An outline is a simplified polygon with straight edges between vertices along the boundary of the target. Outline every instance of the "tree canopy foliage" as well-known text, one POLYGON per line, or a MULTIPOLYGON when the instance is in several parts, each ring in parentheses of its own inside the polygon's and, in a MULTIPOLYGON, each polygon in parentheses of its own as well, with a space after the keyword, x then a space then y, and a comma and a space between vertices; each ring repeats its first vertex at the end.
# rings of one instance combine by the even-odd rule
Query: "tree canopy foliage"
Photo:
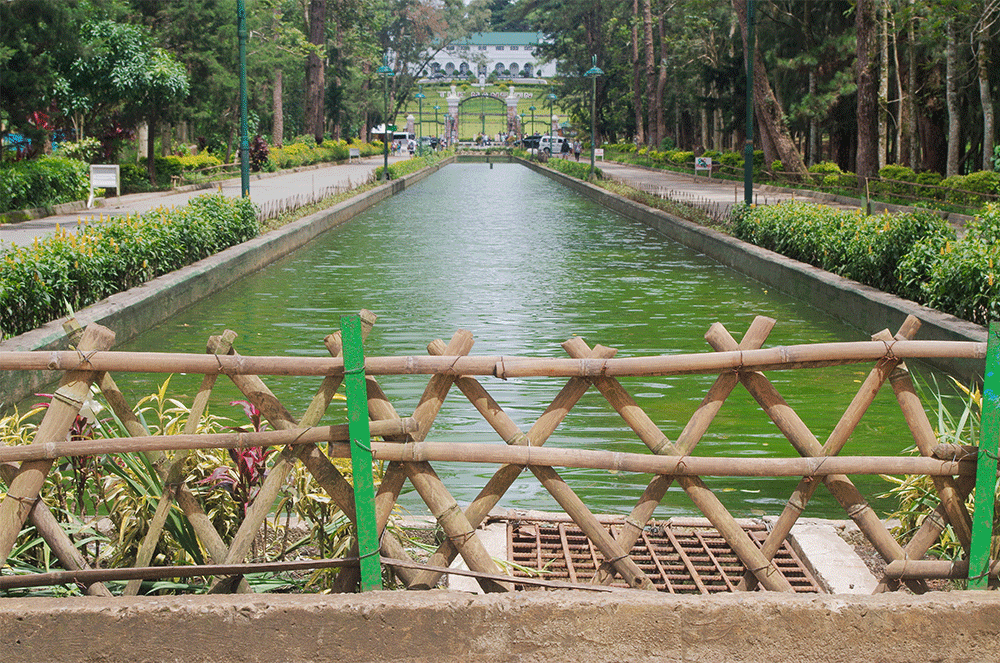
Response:
MULTIPOLYGON (((844 170, 867 174, 890 162, 949 175, 992 167, 997 136, 995 117, 1000 55, 1000 0, 595 0, 244 0, 249 28, 248 61, 250 131, 270 135, 274 144, 295 136, 367 137, 367 129, 386 120, 381 95, 386 84, 390 121, 414 93, 422 67, 449 42, 479 31, 540 31, 547 37, 538 55, 559 64, 554 86, 561 107, 586 134, 591 124, 591 82, 583 76, 594 56, 605 74, 597 80, 597 140, 632 140, 658 148, 743 151, 747 88, 744 36, 748 3, 756 7, 753 89, 756 145, 791 171, 821 161, 834 161, 844 170), (394 76, 382 78, 375 72, 387 53, 394 76)), ((58 133, 111 140, 141 120, 173 129, 160 140, 166 151, 172 142, 196 143, 228 158, 238 130, 237 0, 11 0, 0 4, 0 132, 39 138, 58 133)))

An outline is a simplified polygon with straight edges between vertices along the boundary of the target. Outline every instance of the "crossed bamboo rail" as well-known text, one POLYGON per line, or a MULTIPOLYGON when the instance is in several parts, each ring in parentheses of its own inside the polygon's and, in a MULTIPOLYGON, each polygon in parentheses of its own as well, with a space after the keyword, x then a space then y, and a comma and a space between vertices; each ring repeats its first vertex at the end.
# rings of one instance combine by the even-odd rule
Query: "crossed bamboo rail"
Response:
MULTIPOLYGON (((375 524, 383 560, 409 589, 432 588, 460 554, 484 591, 509 592, 516 582, 502 574, 475 532, 525 468, 529 469, 604 556, 594 583, 608 585, 619 575, 631 588, 653 589, 653 584, 628 554, 672 482, 676 481, 735 551, 747 570, 739 589, 793 590, 772 560, 820 483, 825 485, 888 564, 880 592, 905 583, 917 592, 926 591, 926 579, 959 574, 960 566, 919 561, 949 523, 965 549, 969 550, 971 519, 965 505, 976 471, 975 451, 938 444, 903 360, 909 358, 952 357, 986 358, 986 344, 912 340, 921 323, 911 315, 895 336, 884 330, 868 341, 761 349, 776 321, 758 316, 738 343, 719 322, 705 335, 714 353, 617 359, 613 348, 589 346, 577 336, 562 344, 570 359, 468 356, 473 342, 470 332, 458 331, 447 345, 439 340, 428 344, 429 357, 371 357, 364 361, 371 435, 385 441, 371 443, 372 457, 389 462, 374 500, 375 524), (828 439, 821 444, 761 371, 821 367, 860 362, 876 363, 828 439), (703 458, 691 454, 736 386, 743 385, 799 453, 799 459, 703 458), (906 545, 896 542, 846 474, 929 474, 941 502, 906 545), (652 455, 540 448, 590 387, 594 385, 648 448, 652 455), (803 476, 762 547, 752 540, 699 477, 704 476, 803 476), (617 380, 618 376, 717 373, 717 379, 677 439, 671 442, 617 380), (621 529, 611 535, 554 468, 585 467, 655 475, 621 529), (921 458, 837 457, 885 381, 890 381, 921 458), (527 431, 521 430, 476 377, 554 376, 569 378, 562 390, 527 431), (409 479, 445 533, 445 540, 424 564, 414 562, 386 526, 404 483, 409 479), (453 383, 508 446, 436 443, 428 439, 435 419, 453 383), (465 510, 459 507, 430 462, 461 461, 497 463, 499 469, 465 510), (411 417, 401 417, 382 391, 376 375, 430 374, 428 384, 411 417)), ((331 358, 245 357, 235 352, 233 331, 209 339, 206 355, 112 352, 113 332, 94 324, 84 330, 72 321, 66 325, 73 351, 0 353, 0 370, 60 370, 66 372, 31 445, 0 448, 0 471, 9 488, 0 505, 0 568, 4 565, 25 522, 29 518, 67 570, 33 579, 0 574, 0 588, 79 581, 91 595, 111 595, 103 581, 129 578, 126 594, 137 594, 142 578, 190 575, 191 571, 147 568, 173 502, 182 508, 213 564, 197 567, 199 574, 225 578, 212 591, 251 591, 242 575, 261 566, 244 564, 251 544, 294 465, 301 462, 349 519, 357 521, 354 489, 329 458, 351 456, 347 426, 317 426, 345 376, 340 331, 324 339, 331 358), (160 475, 165 488, 132 570, 91 570, 38 496, 54 460, 67 455, 143 453, 160 475), (183 462, 191 449, 283 445, 233 540, 223 541, 185 481, 183 462), (113 380, 110 371, 204 374, 183 435, 150 437, 113 380), (194 434, 219 375, 229 377, 275 428, 274 432, 200 435, 194 434), (93 384, 97 385, 131 437, 69 442, 66 435, 93 384), (258 375, 321 375, 325 380, 301 418, 293 417, 258 375)), ((341 567, 335 589, 353 591, 359 582, 357 544, 350 559, 314 561, 314 567, 341 567)), ((362 311, 362 336, 370 333, 376 316, 362 311)), ((566 585, 532 579, 531 584, 566 585)))

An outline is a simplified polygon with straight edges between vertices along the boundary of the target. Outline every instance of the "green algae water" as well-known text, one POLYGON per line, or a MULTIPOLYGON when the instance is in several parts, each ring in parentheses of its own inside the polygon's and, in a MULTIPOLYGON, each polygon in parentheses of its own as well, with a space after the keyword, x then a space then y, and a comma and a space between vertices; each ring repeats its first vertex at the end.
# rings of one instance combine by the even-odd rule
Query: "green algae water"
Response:
MULTIPOLYGON (((712 351, 702 337, 712 323, 721 322, 738 340, 757 314, 778 320, 764 347, 868 339, 872 329, 853 328, 663 237, 647 226, 610 211, 537 173, 515 164, 455 164, 328 233, 296 253, 208 299, 120 348, 125 350, 204 352, 207 337, 228 328, 240 333, 235 345, 242 355, 328 356, 322 338, 338 328, 340 317, 367 307, 380 317, 365 346, 366 355, 424 355, 428 342, 467 328, 477 339, 472 354, 566 357, 559 344, 573 336, 619 349, 618 357, 712 351)), ((768 377, 822 443, 826 439, 872 366, 866 365, 769 373, 768 377)), ((694 454, 737 457, 798 456, 741 385, 736 387, 694 454)), ((593 387, 547 442, 547 446, 640 452, 647 449, 593 387)), ((622 379, 622 383, 670 439, 675 440, 714 380, 714 376, 622 379)), ((911 445, 907 428, 889 388, 884 388, 846 446, 844 454, 898 455, 911 445)), ((558 468, 594 512, 627 513, 638 499, 651 476, 558 468)), ((710 479, 705 480, 736 517, 777 515, 798 481, 794 479, 710 479)), ((525 432, 565 384, 565 379, 481 379, 484 387, 525 432)), ((454 387, 427 438, 431 441, 504 443, 454 387)), ((491 476, 496 466, 436 463, 435 469, 461 505, 469 503, 491 476)), ((499 504, 509 508, 559 510, 558 505, 527 471, 499 504)), ((290 411, 300 416, 319 384, 319 379, 265 377, 265 381, 290 411)), ((428 376, 385 376, 380 382, 401 416, 412 414, 428 376)), ((245 424, 240 408, 227 403, 242 396, 220 379, 211 412, 245 424)), ((697 510, 676 485, 667 495, 656 516, 697 515, 697 510)), ((820 487, 804 515, 845 518, 842 508, 820 487)), ((189 405, 201 376, 172 376, 169 394, 189 405)), ((856 477, 855 481, 876 507, 891 507, 875 497, 890 486, 878 477, 856 477)), ((138 376, 136 381, 122 379, 134 401, 156 389, 155 376, 138 376)), ((323 424, 346 420, 344 404, 335 400, 323 424)), ((415 513, 424 510, 418 496, 410 492, 400 502, 415 513)))

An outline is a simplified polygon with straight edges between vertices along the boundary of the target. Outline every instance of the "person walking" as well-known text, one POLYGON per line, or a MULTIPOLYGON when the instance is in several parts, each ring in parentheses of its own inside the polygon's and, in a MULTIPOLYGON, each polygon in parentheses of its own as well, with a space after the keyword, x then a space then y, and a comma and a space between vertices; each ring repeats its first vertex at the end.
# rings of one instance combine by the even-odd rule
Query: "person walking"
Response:
POLYGON ((574 152, 577 163, 580 161, 581 149, 582 147, 580 141, 576 141, 574 144, 574 152))
POLYGON ((570 151, 570 145, 568 140, 564 140, 560 149, 561 155, 563 159, 568 159, 570 151))

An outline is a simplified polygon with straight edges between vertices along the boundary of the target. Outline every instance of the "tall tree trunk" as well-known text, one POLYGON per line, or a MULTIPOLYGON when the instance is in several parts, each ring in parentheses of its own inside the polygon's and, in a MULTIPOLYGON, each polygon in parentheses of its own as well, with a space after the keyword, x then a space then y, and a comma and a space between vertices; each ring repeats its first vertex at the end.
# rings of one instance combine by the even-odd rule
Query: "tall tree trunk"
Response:
POLYGON ((880 16, 879 25, 879 48, 880 58, 878 104, 878 165, 880 170, 887 162, 887 145, 889 138, 888 122, 889 112, 889 101, 888 97, 889 85, 889 32, 888 28, 889 16, 889 9, 887 0, 879 0, 878 12, 880 16))
MULTIPOLYGON (((664 55, 667 51, 667 43, 664 26, 665 16, 660 16, 658 23, 660 42, 660 52, 661 56, 657 79, 656 90, 657 108, 656 121, 658 141, 657 146, 658 148, 667 135, 665 120, 664 103, 665 88, 667 80, 667 64, 664 55)), ((675 146, 679 146, 679 134, 675 131, 675 146)))
POLYGON ((904 81, 899 53, 899 46, 900 42, 894 15, 889 26, 893 36, 893 59, 895 70, 895 77, 896 95, 898 107, 898 120, 896 128, 896 138, 895 163, 909 167, 909 126, 908 107, 904 85, 904 81))
MULTIPOLYGON (((910 130, 909 153, 910 158, 907 165, 913 168, 919 161, 920 144, 918 126, 918 119, 916 103, 918 86, 916 44, 916 17, 912 15, 908 27, 908 38, 909 48, 908 52, 909 92, 906 101, 908 112, 910 130)), ((915 0, 910 0, 911 7, 915 0)))
POLYGON ((639 0, 633 0, 633 13, 631 29, 632 39, 632 47, 631 54, 633 74, 633 105, 635 118, 636 132, 635 136, 638 144, 645 144, 645 132, 643 120, 643 98, 641 86, 642 82, 642 72, 640 68, 640 59, 638 37, 638 26, 640 19, 639 0))
POLYGON ((283 71, 279 68, 274 70, 272 95, 273 93, 273 113, 274 117, 272 131, 272 144, 276 147, 282 147, 283 143, 284 126, 283 117, 283 71))
POLYGON ((858 0, 856 7, 856 33, 857 37, 856 54, 857 110, 857 148, 855 170, 859 178, 874 177, 878 170, 878 129, 877 125, 878 113, 876 54, 877 43, 875 9, 875 0, 858 0))
MULTIPOLYGON (((809 132, 807 154, 807 162, 810 166, 819 162, 819 121, 817 115, 814 113, 810 115, 809 124, 809 132)), ((808 83, 810 96, 814 98, 818 91, 818 84, 815 69, 810 67, 808 83)))
MULTIPOLYGON (((706 104, 699 104, 700 110, 699 118, 700 122, 700 133, 701 131, 700 145, 701 151, 707 150, 709 145, 710 136, 709 135, 709 112, 706 104)), ((709 99, 709 91, 705 90, 705 97, 709 99)))
POLYGON ((318 143, 322 143, 324 132, 324 124, 325 114, 324 109, 325 87, 324 60, 321 56, 325 46, 326 0, 309 0, 309 11, 308 22, 309 42, 317 47, 317 52, 310 53, 307 58, 306 69, 305 128, 307 134, 312 134, 318 143))
POLYGON ((649 145, 658 147, 662 137, 658 133, 658 125, 662 124, 662 97, 658 97, 655 93, 656 87, 656 73, 653 34, 651 0, 643 0, 643 39, 645 55, 646 85, 646 93, 648 97, 647 112, 647 128, 646 137, 649 145))
MULTIPOLYGON (((988 46, 990 15, 983 15, 978 25, 976 40, 978 48, 977 54, 978 74, 981 102, 983 110, 983 148, 982 152, 983 170, 991 170, 994 156, 994 144, 995 126, 993 102, 993 97, 989 79, 989 59, 988 46)), ((996 2, 992 6, 997 7, 996 2)))
MULTIPOLYGON (((768 165, 776 159, 780 159, 786 172, 805 173, 806 169, 801 156, 789 134, 785 122, 785 115, 772 90, 761 58, 759 54, 753 58, 753 88, 755 117, 765 157, 765 161, 768 165)), ((747 0, 731 0, 740 21, 744 47, 747 48, 747 0)), ((757 45, 751 45, 755 52, 757 45)))
POLYGON ((155 139, 157 128, 157 116, 154 111, 147 119, 147 169, 150 185, 156 187, 155 148, 155 139))
POLYGON ((161 138, 160 152, 162 156, 168 156, 172 154, 172 127, 168 122, 162 126, 160 140, 161 138))
POLYGON ((946 100, 948 116, 948 139, 946 176, 950 177, 958 174, 959 168, 960 144, 960 113, 957 86, 958 70, 958 41, 956 21, 953 17, 948 19, 946 34, 946 100))

